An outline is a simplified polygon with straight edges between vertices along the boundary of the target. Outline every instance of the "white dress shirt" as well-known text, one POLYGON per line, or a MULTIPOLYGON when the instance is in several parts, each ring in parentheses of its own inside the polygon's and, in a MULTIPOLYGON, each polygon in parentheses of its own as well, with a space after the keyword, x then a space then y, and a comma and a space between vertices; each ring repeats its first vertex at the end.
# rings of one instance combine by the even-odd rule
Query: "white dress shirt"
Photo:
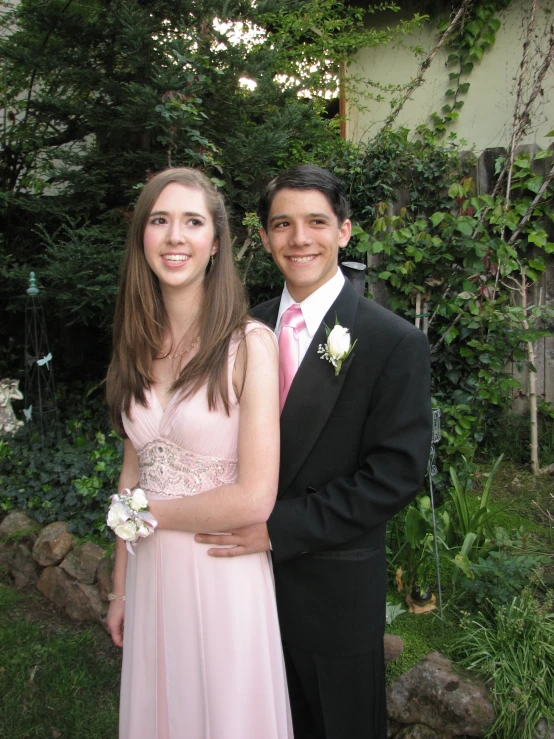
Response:
MULTIPOLYGON (((299 346, 299 364, 304 357, 313 338, 323 319, 343 288, 345 277, 338 267, 336 274, 304 300, 298 304, 301 308, 303 317, 306 325, 298 334, 299 346)), ((285 284, 281 299, 276 325, 275 332, 278 338, 281 330, 281 317, 288 308, 297 302, 291 296, 285 284)), ((332 329, 334 322, 334 318, 329 328, 332 329)))

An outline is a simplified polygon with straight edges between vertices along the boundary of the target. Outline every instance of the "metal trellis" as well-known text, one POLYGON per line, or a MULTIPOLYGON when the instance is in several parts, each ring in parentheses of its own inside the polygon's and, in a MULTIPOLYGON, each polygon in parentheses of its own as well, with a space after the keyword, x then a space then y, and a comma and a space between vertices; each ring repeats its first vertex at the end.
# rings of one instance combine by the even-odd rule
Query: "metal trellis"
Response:
POLYGON ((51 352, 49 348, 43 308, 37 298, 40 292, 36 284, 35 273, 30 272, 29 287, 26 292, 28 296, 25 309, 25 390, 24 394, 25 406, 24 412, 26 427, 30 435, 39 434, 42 448, 59 439, 59 423, 51 352))

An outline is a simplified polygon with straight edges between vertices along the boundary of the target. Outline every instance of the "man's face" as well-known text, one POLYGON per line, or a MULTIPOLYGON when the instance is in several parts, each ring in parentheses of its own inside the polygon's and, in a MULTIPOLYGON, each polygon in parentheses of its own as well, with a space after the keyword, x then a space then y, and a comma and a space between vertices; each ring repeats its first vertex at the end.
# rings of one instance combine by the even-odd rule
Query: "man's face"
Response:
POLYGON ((261 236, 264 247, 273 259, 285 278, 288 290, 295 301, 299 303, 333 277, 338 268, 338 249, 347 246, 351 232, 351 222, 347 219, 339 226, 337 217, 325 195, 318 190, 282 189, 276 193, 270 209, 267 232, 261 228, 261 236))

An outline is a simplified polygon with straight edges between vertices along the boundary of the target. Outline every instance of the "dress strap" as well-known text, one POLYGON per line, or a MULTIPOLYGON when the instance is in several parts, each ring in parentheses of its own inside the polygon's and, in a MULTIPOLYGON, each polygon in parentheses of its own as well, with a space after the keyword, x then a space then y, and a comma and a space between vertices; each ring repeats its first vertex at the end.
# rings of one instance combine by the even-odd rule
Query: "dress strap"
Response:
MULTIPOLYGON (((237 332, 231 339, 229 347, 229 361, 228 365, 229 387, 229 398, 235 398, 235 402, 238 402, 233 384, 233 372, 239 347, 244 337, 237 332)), ((245 336, 253 331, 259 330, 270 333, 276 343, 275 335, 272 329, 263 323, 254 319, 249 318, 244 330, 244 334, 245 336)))

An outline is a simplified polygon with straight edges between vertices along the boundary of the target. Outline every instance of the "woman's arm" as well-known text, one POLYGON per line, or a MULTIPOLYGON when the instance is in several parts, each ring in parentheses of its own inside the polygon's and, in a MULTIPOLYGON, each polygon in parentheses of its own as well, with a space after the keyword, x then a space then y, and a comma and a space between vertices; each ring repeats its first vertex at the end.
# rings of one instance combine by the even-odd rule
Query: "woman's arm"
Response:
MULTIPOLYGON (((120 476, 118 490, 136 487, 139 479, 139 471, 136 453, 129 439, 124 439, 124 446, 122 470, 120 476)), ((128 554, 125 541, 116 536, 115 561, 112 577, 112 592, 117 596, 125 596, 125 579, 128 554)), ((107 617, 107 624, 114 643, 119 647, 123 647, 123 635, 125 604, 121 598, 110 601, 107 617)))
POLYGON ((239 349, 234 370, 234 385, 241 387, 238 444, 238 477, 236 483, 219 487, 193 496, 187 496, 168 501, 151 501, 150 510, 157 520, 159 528, 192 532, 205 531, 224 531, 232 528, 265 522, 273 509, 278 485, 279 441, 278 358, 276 340, 272 333, 264 329, 249 331, 239 349))

